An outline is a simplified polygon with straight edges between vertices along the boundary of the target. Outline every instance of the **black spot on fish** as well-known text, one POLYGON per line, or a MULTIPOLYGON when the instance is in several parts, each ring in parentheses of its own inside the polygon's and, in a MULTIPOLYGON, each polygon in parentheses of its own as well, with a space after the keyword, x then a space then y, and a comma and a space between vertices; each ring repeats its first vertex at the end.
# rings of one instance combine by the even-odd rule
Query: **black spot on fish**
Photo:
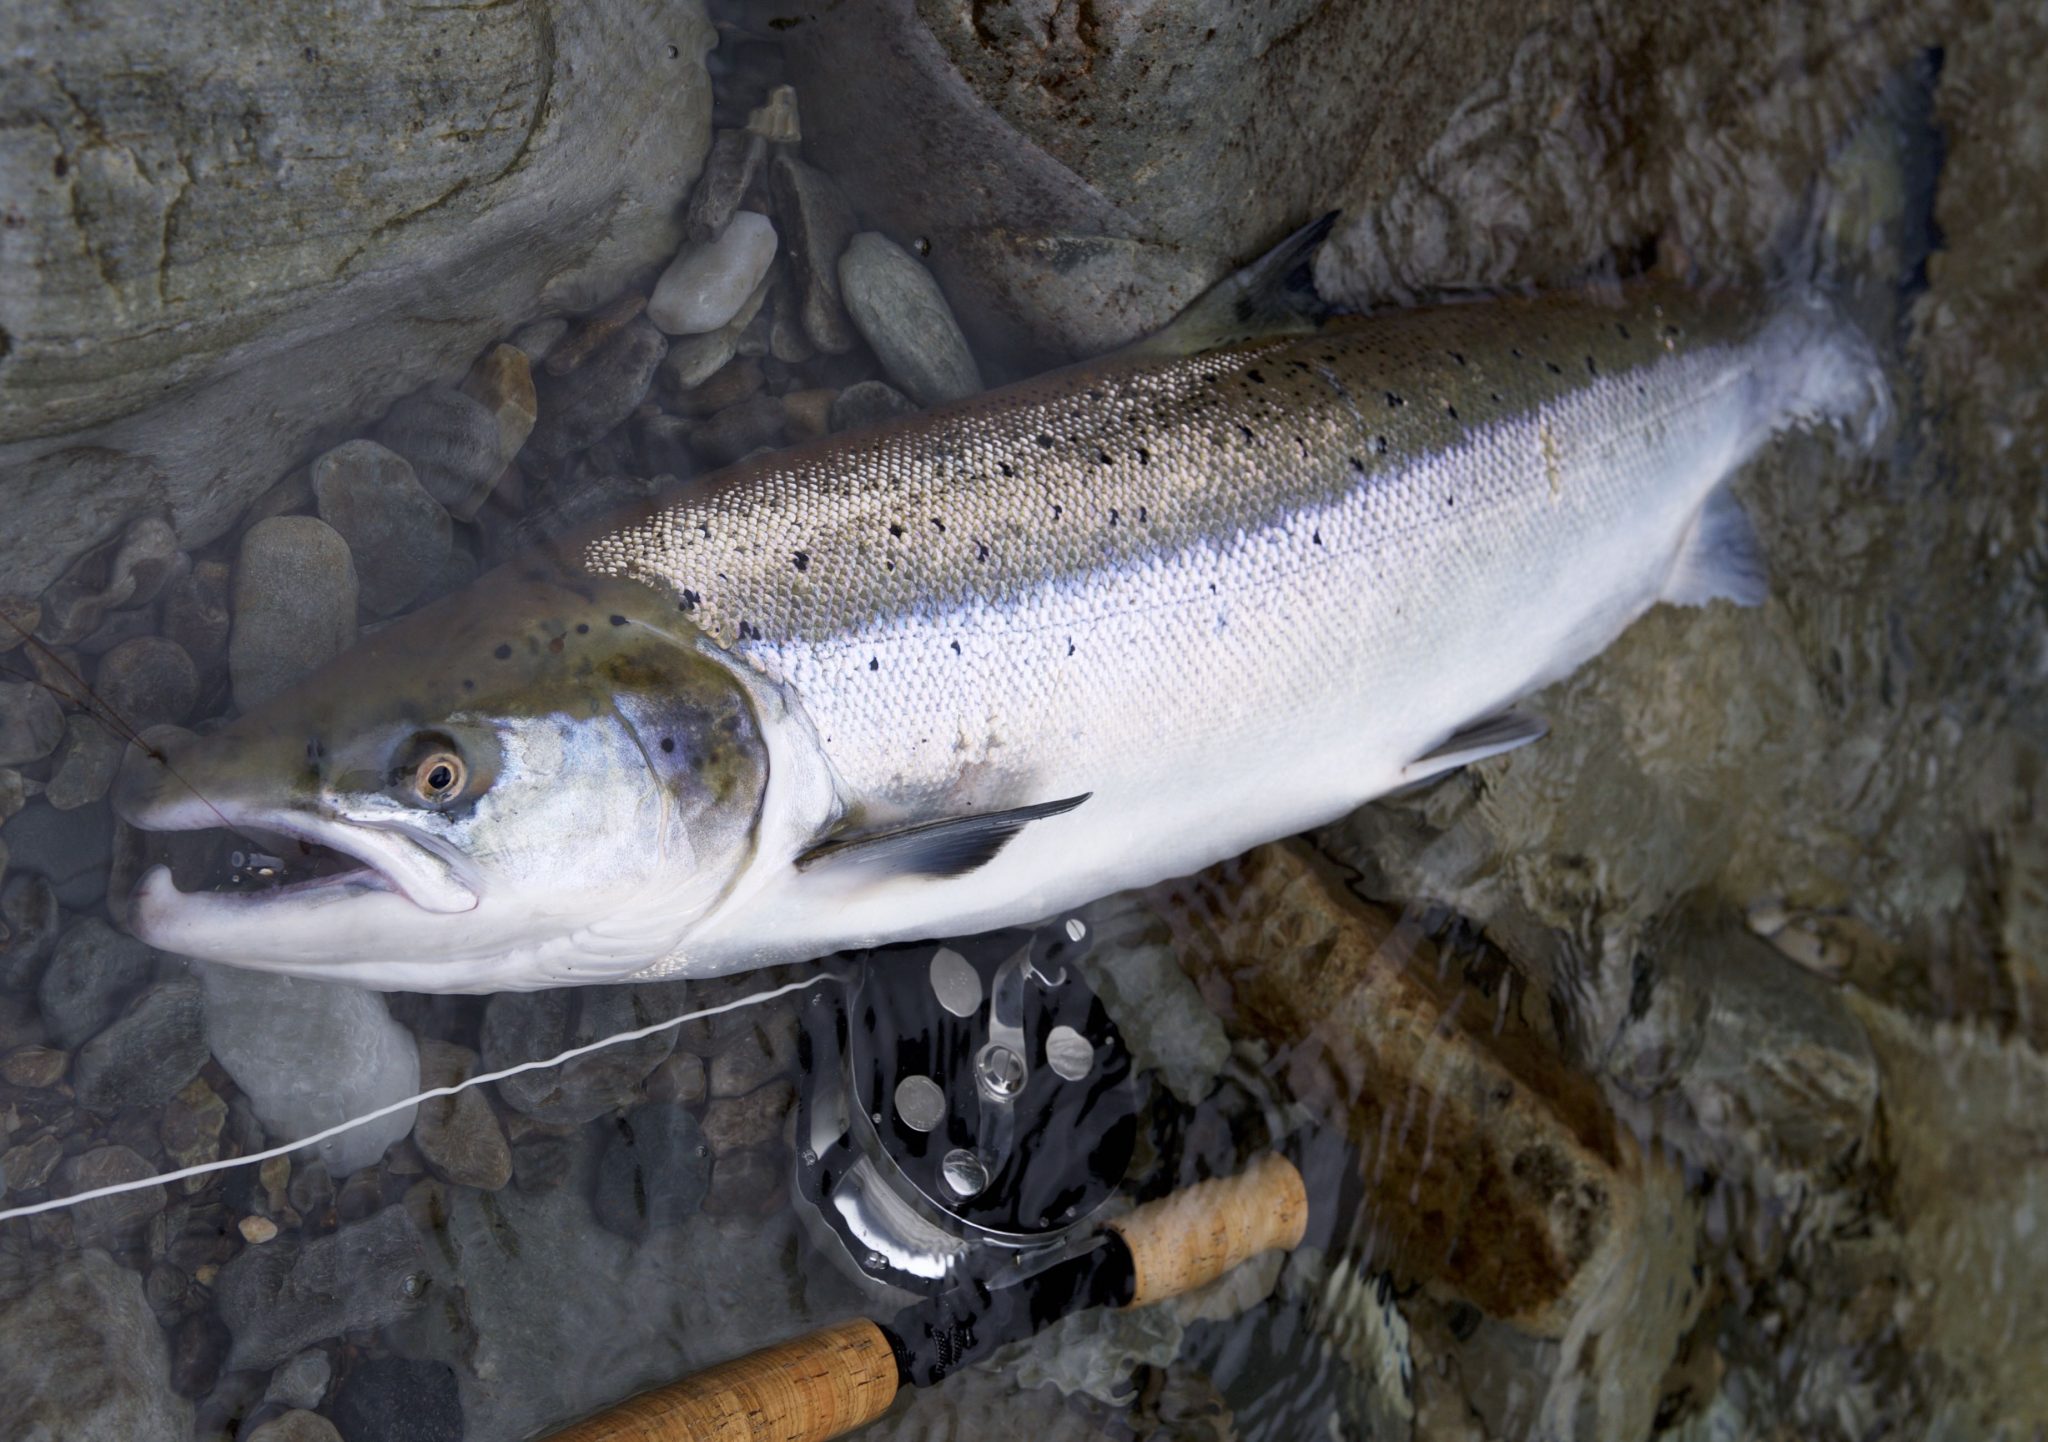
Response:
POLYGON ((1137 519, 1140 524, 1148 524, 1148 515, 1147 508, 1141 505, 1137 514, 1137 519))
POLYGON ((1397 409, 1405 405, 1405 399, 1395 392, 1387 391, 1385 397, 1387 406, 1391 409, 1397 409))
POLYGON ((1585 358, 1586 369, 1590 377, 1598 374, 1594 355, 1588 354, 1585 358))
POLYGON ((743 640, 759 639, 761 633, 754 627, 750 621, 744 619, 739 622, 738 629, 739 639, 743 640))
POLYGON ((956 639, 950 643, 953 653, 957 656, 963 653, 962 652, 960 644, 956 639))
POLYGON ((1510 353, 1512 357, 1519 359, 1523 358, 1523 353, 1517 348, 1511 348, 1510 353))
POLYGON ((1147 448, 1141 446, 1136 449, 1136 455, 1141 466, 1149 464, 1150 454, 1147 448))
POLYGON ((1454 405, 1447 402, 1445 405, 1445 410, 1448 417, 1454 420, 1458 418, 1458 414, 1454 405))
POLYGON ((1365 465, 1359 457, 1355 456, 1348 457, 1348 462, 1352 470, 1357 473, 1363 474, 1365 470, 1365 465))
POLYGON ((665 753, 672 753, 675 749, 675 740, 671 737, 663 737, 660 743, 661 750, 665 753))
POLYGON ((1053 437, 1046 433, 1038 433, 1035 438, 1037 444, 1043 448, 1050 449, 1054 443, 1053 437))
POLYGON ((1554 362, 1546 360, 1544 364, 1547 370, 1554 375, 1562 375, 1562 369, 1554 362))
POLYGON ((1324 545, 1318 528, 1312 531, 1312 543, 1318 546, 1324 545))
POLYGON ((1384 455, 1388 453, 1389 446, 1387 438, 1383 435, 1377 435, 1375 438, 1375 450, 1377 454, 1384 455))
POLYGON ((1309 449, 1304 438, 1297 436, 1295 437, 1302 459, 1307 459, 1309 453, 1309 449))
POLYGON ((1119 523, 1119 511, 1115 508, 1110 508, 1108 512, 1108 524, 1113 527, 1119 523))
POLYGON ((627 620, 625 616, 618 614, 612 614, 609 618, 610 624, 615 627, 622 627, 627 624, 627 620))
POLYGON ((1109 466, 1113 464, 1112 460, 1106 451, 1099 449, 1096 452, 1096 458, 1099 464, 1105 466, 1109 466))
POLYGON ((1458 366, 1462 367, 1466 365, 1466 359, 1463 354, 1455 351, 1448 352, 1450 357, 1458 366))
POLYGON ((1053 517, 1056 521, 1063 516, 1063 507, 1058 503, 1053 503, 1051 508, 1053 517))
POLYGON ((502 643, 495 648, 493 655, 500 660, 509 659, 513 651, 509 644, 502 643))
POLYGON ((870 672, 875 672, 879 670, 879 664, 878 657, 871 657, 869 665, 870 672))
POLYGON ((809 566, 810 558, 806 552, 800 550, 793 553, 792 558, 792 563, 797 572, 806 572, 809 566))
POLYGON ((684 589, 681 594, 679 605, 679 611, 690 612, 697 608, 701 601, 701 597, 694 590, 684 589))
POLYGON ((1447 508, 1452 508, 1455 504, 1455 497, 1447 494, 1446 499, 1446 504, 1447 508))
POLYGON ((1498 392, 1489 392, 1489 399, 1496 404, 1500 402, 1502 398, 1498 392))
POLYGON ((575 628, 576 633, 580 635, 588 635, 590 628, 588 623, 578 623, 575 628))
POLYGON ((1240 423, 1237 428, 1239 429, 1243 440, 1247 445, 1256 444, 1256 437, 1254 432, 1249 428, 1240 423))
POLYGON ((1265 378, 1259 370, 1255 369, 1249 369, 1246 373, 1247 379, 1256 384, 1265 384, 1265 378))
POLYGON ((1007 478, 1014 476, 1014 471, 1008 462, 998 462, 998 469, 1001 475, 1007 478))
POLYGON ((1076 648, 1070 636, 1068 639, 1068 648, 1066 654, 1070 657, 1075 654, 1076 648))
POLYGON ((1620 338, 1626 340, 1631 338, 1630 333, 1625 324, 1618 322, 1616 324, 1616 331, 1620 338))
POLYGON ((698 526, 701 536, 705 539, 711 538, 711 530, 707 523, 699 522, 698 526))
POLYGON ((888 527, 889 533, 892 537, 899 538, 905 534, 905 528, 899 523, 891 522, 888 527))
POLYGON ((942 519, 937 517, 932 517, 932 523, 935 529, 943 534, 946 528, 942 519))
POLYGON ((984 542, 976 540, 976 559, 980 562, 986 562, 990 555, 990 547, 984 542))

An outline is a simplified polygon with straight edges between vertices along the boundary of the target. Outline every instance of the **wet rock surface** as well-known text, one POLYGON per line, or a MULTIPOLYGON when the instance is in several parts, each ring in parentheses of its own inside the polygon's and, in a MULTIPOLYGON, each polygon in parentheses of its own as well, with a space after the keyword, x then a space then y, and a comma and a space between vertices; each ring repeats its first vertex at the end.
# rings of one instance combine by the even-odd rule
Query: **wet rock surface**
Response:
POLYGON ((221 1317, 234 1337, 227 1364, 237 1370, 273 1366, 310 1345, 353 1329, 381 1327, 397 1321, 423 1304, 425 1261, 421 1239, 404 1207, 393 1206, 324 1237, 302 1243, 284 1240, 245 1249, 219 1272, 216 1290, 221 1317))
MULTIPOLYGON (((356 566, 359 602, 373 613, 388 614, 401 610, 421 593, 445 559, 453 536, 448 513, 416 478, 411 465, 400 455, 370 440, 355 440, 327 452, 312 463, 311 484, 319 517, 342 537, 356 566)), ((493 419, 490 434, 494 441, 498 433, 493 419)))
POLYGON ((80 1104, 96 1111, 164 1105, 189 1081, 210 1056, 203 1032, 201 990, 196 980, 177 980, 150 987, 135 998, 112 1024, 88 1041, 79 1052, 74 1070, 74 1085, 80 1104))
POLYGON ((96 1250, 62 1262, 26 1294, 0 1307, 0 1432, 10 1437, 90 1442, 131 1442, 143 1438, 184 1438, 192 1426, 191 1406, 171 1389, 167 1345, 144 1297, 141 1278, 96 1250))

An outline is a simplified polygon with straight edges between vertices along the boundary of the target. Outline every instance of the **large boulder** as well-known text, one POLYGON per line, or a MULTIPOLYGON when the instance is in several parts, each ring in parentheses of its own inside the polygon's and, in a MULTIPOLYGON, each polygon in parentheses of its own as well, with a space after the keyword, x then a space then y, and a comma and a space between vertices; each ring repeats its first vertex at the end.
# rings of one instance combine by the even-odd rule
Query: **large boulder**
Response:
POLYGON ((186 549, 222 534, 245 504, 319 444, 342 437, 422 382, 458 376, 486 342, 540 311, 577 309, 609 297, 634 271, 666 259, 680 238, 679 210, 709 147, 712 97, 703 59, 714 38, 700 0, 641 6, 528 5, 391 9, 364 0, 248 7, 203 0, 141 5, 129 0, 29 0, 0 12, 0 92, 9 96, 0 149, 0 500, 10 544, 0 547, 0 594, 39 592, 71 558, 139 512, 166 511, 186 549))
POLYGON ((1110 349, 1156 328, 1213 281, 1323 211, 1344 216, 1317 269, 1326 293, 1354 305, 1439 290, 1566 282, 1661 231, 1677 236, 1689 256, 1724 262, 1754 255, 1799 199, 1819 153, 1875 91, 1881 76, 1927 40, 1922 14, 1872 22, 1786 9, 1787 24, 1731 25, 1711 6, 1683 12, 1587 9, 1550 21, 1503 0, 1420 6, 1389 0, 1195 0, 1173 5, 1124 0, 1069 6, 1038 0, 998 8, 966 0, 878 0, 859 6, 818 7, 779 28, 804 107, 806 154, 839 179, 869 222, 905 243, 918 239, 986 364, 1007 375, 1110 349), (1758 99, 1758 74, 1799 76, 1758 99))

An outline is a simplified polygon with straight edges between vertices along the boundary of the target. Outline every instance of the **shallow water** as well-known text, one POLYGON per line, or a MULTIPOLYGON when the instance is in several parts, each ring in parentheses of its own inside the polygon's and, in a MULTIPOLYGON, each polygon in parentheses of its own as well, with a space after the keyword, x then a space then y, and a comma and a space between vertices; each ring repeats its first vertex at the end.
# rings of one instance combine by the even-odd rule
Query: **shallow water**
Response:
MULTIPOLYGON (((1879 13, 1769 7, 1651 27, 1590 5, 1531 26, 1478 14, 1459 45, 1308 13, 1249 51, 1303 78, 1237 90, 1209 184, 1267 163, 1271 195, 1212 194, 1183 154, 1080 144, 1149 52, 1201 68, 1136 14, 964 17, 924 6, 934 50, 1029 140, 988 234, 963 229, 959 185, 889 171, 954 163, 905 132, 937 112, 858 93, 896 75, 844 30, 724 12, 711 66, 714 123, 794 139, 776 85, 793 78, 803 148, 938 275, 990 381, 1107 342, 1098 316, 1152 323, 1303 210, 1345 209, 1318 280, 1354 306, 1627 276, 1654 258, 1705 283, 1753 283, 1776 265, 1818 170, 1849 191, 1872 173, 1846 136, 1887 75, 1937 46, 1934 193, 1875 198, 1866 216, 1931 210, 1939 241, 1921 278, 1862 298, 1897 315, 1893 426, 1874 458, 1822 436, 1785 436, 1736 479, 1771 561, 1773 599, 1758 611, 1661 609, 1536 703, 1550 737, 1278 848, 1078 912, 1082 971, 1123 1033, 1145 1103, 1130 1177, 1104 1213, 1282 1149, 1309 1181, 1309 1236, 1181 1302, 1077 1315, 899 1403, 863 1435, 1232 1438, 2039 1436, 2047 1426, 2047 1076, 2048 805, 2048 409, 2048 214, 2040 17, 1933 5, 1879 13), (1298 38, 1414 47, 1377 96, 1333 87, 1298 38), (1259 118, 1296 132, 1286 165, 1255 148, 1259 118), (1112 263, 1059 228, 1120 236, 1112 263), (986 263, 1005 243, 1034 258, 1012 273, 986 263)), ((519 1439, 751 1348, 903 1301, 859 1282, 794 1201, 805 1015, 844 1004, 836 979, 408 1111, 308 1152, 0 1224, 0 1436, 287 1438, 396 1438, 519 1439)), ((327 552, 282 550, 265 593, 242 545, 256 521, 344 510, 302 466, 369 426, 340 414, 226 533, 192 541, 142 509, 38 598, 31 639, 0 631, 13 762, 0 770, 0 1209, 276 1146, 412 1092, 816 976, 814 969, 532 996, 346 998, 311 984, 215 976, 122 939, 121 899, 151 847, 114 822, 104 796, 128 721, 206 728, 307 663, 324 625, 351 639, 562 526, 828 421, 819 397, 885 374, 869 346, 809 354, 799 278, 777 269, 758 319, 725 337, 737 356, 685 385, 634 360, 615 293, 554 299, 568 332, 532 346, 542 423, 469 520, 445 495, 358 548, 340 616, 327 552), (564 384, 543 362, 580 350, 626 399, 564 384)), ((790 200, 757 178, 744 200, 790 228, 790 200)), ((962 134, 954 162, 979 175, 991 141, 962 134)), ((223 859, 182 842, 170 856, 189 875, 223 859)), ((667 254, 648 256, 626 293, 650 294, 667 254)), ((519 387, 471 375, 505 417, 519 387)), ((1150 90, 1143 121, 1180 114, 1150 90)))

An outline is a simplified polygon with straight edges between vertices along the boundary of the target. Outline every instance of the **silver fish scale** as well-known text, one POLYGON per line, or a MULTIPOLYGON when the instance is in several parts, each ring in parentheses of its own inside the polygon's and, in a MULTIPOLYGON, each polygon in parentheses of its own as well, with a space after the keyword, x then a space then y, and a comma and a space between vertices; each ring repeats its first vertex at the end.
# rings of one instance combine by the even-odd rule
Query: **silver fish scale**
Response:
POLYGON ((1678 539, 1714 482, 1778 421, 1754 396, 1766 313, 1728 298, 1646 288, 1623 306, 1560 298, 1461 305, 1329 324, 1322 331, 1183 358, 1111 357, 873 430, 732 467, 712 488, 585 536, 576 544, 589 570, 654 584, 716 640, 798 693, 849 793, 873 817, 928 815, 1114 788, 1185 787, 1212 776, 1217 800, 1278 790, 1335 815, 1441 732, 1576 664, 1653 600, 1678 539))

